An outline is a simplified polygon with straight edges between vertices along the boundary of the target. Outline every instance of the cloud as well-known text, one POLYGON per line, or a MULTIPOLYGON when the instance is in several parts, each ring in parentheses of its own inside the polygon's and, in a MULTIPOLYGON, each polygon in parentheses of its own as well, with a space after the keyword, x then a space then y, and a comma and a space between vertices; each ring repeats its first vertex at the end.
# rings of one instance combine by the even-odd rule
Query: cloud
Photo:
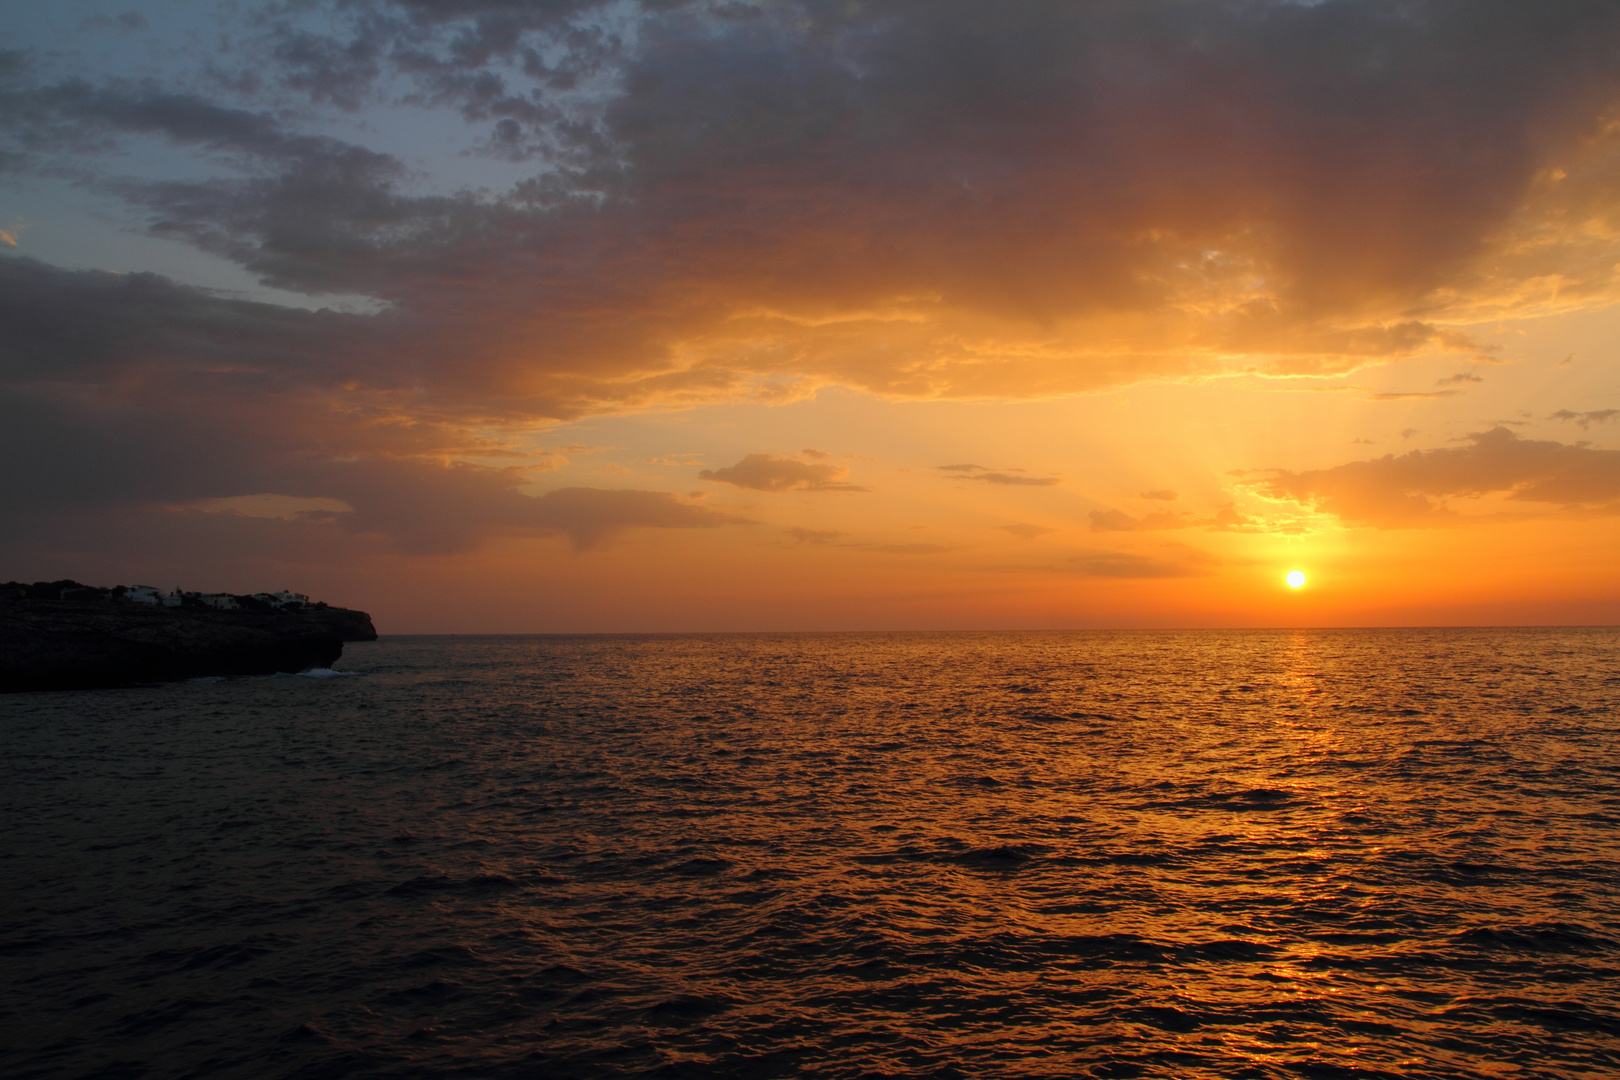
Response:
MULTIPOLYGON (((11 182, 69 183, 124 202, 140 228, 224 257, 277 288, 374 297, 376 314, 302 311, 232 299, 150 274, 74 272, 0 255, 0 491, 8 526, 81 515, 107 529, 151 509, 268 493, 353 506, 321 523, 322 537, 362 532, 416 553, 465 551, 495 534, 551 532, 587 549, 628 528, 709 528, 728 519, 661 492, 529 495, 532 472, 486 468, 550 421, 726 400, 779 400, 838 385, 904 399, 1023 399, 1238 370, 1321 374, 1424 351, 1478 354, 1460 328, 1501 314, 1602 306, 1619 296, 1615 190, 1620 130, 1604 125, 1619 91, 1620 7, 1598 4, 1473 4, 1458 0, 1084 4, 1037 0, 987 19, 978 4, 885 0, 861 5, 347 0, 255 14, 232 50, 141 80, 105 76, 73 51, 0 53, 0 164, 11 182), (445 118, 470 128, 451 150, 424 149, 445 118), (506 163, 466 181, 463 151, 506 163)), ((812 452, 752 455, 705 478, 762 491, 856 490, 843 468, 812 452)), ((201 529, 299 532, 301 521, 164 511, 201 529)), ((1271 480, 1322 505, 1362 506, 1324 471, 1271 480)), ((965 464, 943 474, 994 486, 1055 486, 1059 478, 965 464)), ((1126 516, 1103 523, 1136 532, 1182 519, 1126 516)), ((1446 494, 1420 487, 1415 496, 1436 515, 1446 494)))
POLYGON ((147 19, 139 12, 131 10, 112 16, 102 13, 96 13, 83 20, 82 27, 89 29, 111 29, 131 33, 147 28, 147 19))
POLYGON ((1461 391, 1451 390, 1443 390, 1441 391, 1413 392, 1373 392, 1368 395, 1369 399, 1375 401, 1390 401, 1436 399, 1456 396, 1461 391))
POLYGON ((1203 553, 1186 548, 1182 561, 1170 561, 1133 553, 1103 550, 1088 550, 1069 558, 1068 564, 1072 571, 1087 577, 1111 579, 1161 579, 1197 576, 1208 572, 1206 568, 1213 560, 1203 553))
POLYGON ((1262 531, 1262 524, 1237 512, 1232 506, 1219 508, 1213 515, 1201 518, 1191 514, 1168 511, 1155 512, 1137 518, 1118 510, 1091 511, 1089 515, 1091 532, 1141 532, 1175 530, 1189 528, 1201 528, 1211 531, 1262 531))
POLYGON ((353 509, 332 516, 346 533, 382 540, 401 552, 418 555, 443 555, 472 550, 490 536, 563 535, 578 552, 596 549, 625 532, 637 528, 671 529, 712 528, 742 521, 731 515, 682 502, 672 494, 655 491, 569 487, 529 496, 519 489, 525 477, 519 470, 487 468, 465 463, 375 461, 329 462, 287 472, 298 476, 304 490, 327 494, 301 497, 319 502, 340 501, 353 509))
POLYGON ((152 274, 60 270, 28 258, 0 255, 0 322, 5 326, 0 353, 0 386, 66 382, 83 386, 125 386, 119 396, 133 399, 157 382, 202 380, 188 392, 229 396, 252 384, 258 394, 274 389, 306 394, 331 394, 349 382, 388 390, 410 385, 387 356, 407 347, 402 335, 423 329, 406 318, 369 318, 224 299, 152 274))
POLYGON ((1255 491, 1270 498, 1298 502, 1351 523, 1393 528, 1465 523, 1465 519, 1445 500, 1501 493, 1515 501, 1620 512, 1620 451, 1595 449, 1585 445, 1521 439, 1505 427, 1469 435, 1465 446, 1425 450, 1298 473, 1282 471, 1255 484, 1255 491))
POLYGON ((217 150, 252 154, 261 157, 296 156, 320 146, 337 147, 343 144, 317 136, 303 137, 288 134, 273 118, 261 113, 219 105, 195 94, 163 91, 152 83, 109 82, 100 86, 80 77, 54 83, 0 88, 0 100, 8 108, 4 125, 28 149, 107 151, 103 136, 114 133, 154 135, 184 143, 199 144, 217 150))
POLYGON ((413 327, 396 355, 421 383, 456 388, 474 409, 555 417, 752 396, 770 387, 842 384, 897 397, 1029 397, 1244 368, 1323 373, 1424 350, 1476 350, 1454 327, 1487 309, 1544 304, 1537 283, 1558 279, 1557 304, 1596 305, 1616 296, 1614 231, 1595 227, 1613 210, 1614 141, 1601 120, 1620 87, 1609 53, 1620 38, 1620 14, 1605 5, 1470 5, 1451 0, 1090 5, 1037 1, 990 21, 972 4, 892 1, 865 5, 535 4, 351 0, 302 20, 266 14, 212 83, 39 78, 12 64, 0 103, 8 160, 76 177, 127 200, 155 232, 217 252, 282 288, 376 296, 413 327), (331 110, 391 110, 367 129, 379 142, 419 113, 448 110, 483 131, 466 150, 538 162, 526 179, 479 191, 411 172, 420 147, 334 139, 331 110), (163 181, 121 174, 119 148, 140 141, 190 155, 163 181))
POLYGON ((266 493, 200 500, 190 504, 172 508, 179 510, 194 510, 205 513, 223 513, 255 518, 274 518, 293 520, 309 516, 330 516, 354 511, 352 506, 340 500, 320 497, 312 498, 266 493))
POLYGON ((770 492, 782 492, 795 490, 863 492, 868 488, 844 482, 849 469, 838 465, 802 461, 795 458, 763 453, 751 453, 735 465, 715 470, 701 470, 699 479, 729 484, 742 488, 770 492))
POLYGON ((576 548, 582 550, 593 548, 624 531, 635 528, 711 528, 724 524, 737 523, 739 519, 711 510, 682 503, 669 493, 633 490, 607 490, 591 488, 564 488, 535 497, 523 516, 534 528, 566 534, 576 548))
POLYGON ((1025 523, 1017 523, 995 527, 1027 542, 1040 536, 1050 534, 1057 531, 1051 528, 1025 523))
POLYGON ((1438 380, 1437 385, 1445 385, 1469 383, 1480 383, 1484 381, 1483 377, 1467 372, 1461 372, 1438 380))
POLYGON ((1583 412, 1576 412, 1569 410, 1560 410, 1550 415, 1549 419, 1555 419, 1564 422, 1572 422, 1582 429, 1587 431, 1594 424, 1601 424, 1609 422, 1620 416, 1620 410, 1614 409, 1606 409, 1583 412))
POLYGON ((794 537, 797 543, 825 544, 844 535, 841 531, 829 530, 817 530, 798 527, 791 527, 786 530, 788 534, 794 537))
POLYGON ((889 544, 871 543, 851 544, 850 547, 860 550, 885 554, 904 555, 926 555, 946 553, 957 549, 952 546, 925 542, 914 542, 910 543, 893 543, 889 544))
POLYGON ((1191 517, 1168 511, 1149 514, 1139 519, 1118 510, 1090 511, 1089 516, 1091 530, 1095 532, 1108 531, 1150 531, 1187 528, 1195 524, 1191 517))
MULTIPOLYGON (((523 490, 550 461, 549 451, 536 451, 533 464, 495 468, 470 460, 505 450, 459 415, 398 411, 376 340, 356 334, 350 355, 329 362, 310 339, 354 326, 356 318, 214 299, 141 275, 52 273, 46 278, 73 286, 35 295, 27 273, 10 277, 23 288, 0 290, 0 323, 17 332, 0 339, 0 453, 10 465, 0 472, 0 499, 8 531, 19 535, 70 519, 87 523, 75 530, 113 537, 156 507, 180 520, 235 517, 251 522, 322 520, 343 535, 369 537, 402 552, 431 555, 471 550, 493 535, 565 535, 581 550, 599 545, 625 529, 711 527, 737 520, 659 492, 565 489, 534 497, 523 490), (48 303, 77 298, 82 305, 48 303)), ((295 530, 287 543, 318 541, 295 530)), ((13 268, 0 259, 0 277, 13 268)))
POLYGON ((1166 489, 1147 491, 1139 493, 1138 497, 1146 500, 1169 501, 1175 501, 1178 497, 1178 493, 1172 490, 1166 489))
POLYGON ((356 111, 371 98, 374 84, 382 73, 385 43, 376 32, 360 35, 347 42, 339 42, 331 37, 283 25, 275 31, 271 54, 278 63, 278 81, 282 87, 304 92, 315 104, 328 103, 350 112, 356 111))
POLYGON ((1035 477, 1024 475, 1023 469, 992 470, 970 464, 936 466, 937 470, 952 474, 953 479, 978 481, 996 485, 1009 486, 1053 486, 1062 482, 1056 477, 1035 477))

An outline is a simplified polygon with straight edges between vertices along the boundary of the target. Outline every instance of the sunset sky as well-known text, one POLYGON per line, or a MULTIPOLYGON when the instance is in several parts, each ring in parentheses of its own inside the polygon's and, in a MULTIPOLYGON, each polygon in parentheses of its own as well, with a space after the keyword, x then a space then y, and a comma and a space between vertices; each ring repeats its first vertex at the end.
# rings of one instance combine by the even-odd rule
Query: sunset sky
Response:
POLYGON ((393 0, 6 3, 0 71, 0 577, 238 591, 289 588, 371 612, 382 632, 455 632, 1616 623, 1620 609, 1620 3, 1571 0, 1144 0, 1066 3, 393 0))

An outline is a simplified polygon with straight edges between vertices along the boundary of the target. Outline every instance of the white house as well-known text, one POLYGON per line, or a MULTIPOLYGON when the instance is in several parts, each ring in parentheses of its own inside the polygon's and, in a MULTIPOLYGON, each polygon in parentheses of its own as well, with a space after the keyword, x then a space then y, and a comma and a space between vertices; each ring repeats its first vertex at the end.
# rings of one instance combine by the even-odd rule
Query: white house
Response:
POLYGON ((311 603, 310 599, 306 594, 295 593, 285 590, 274 593, 263 593, 253 594, 255 599, 279 609, 295 605, 306 606, 311 603))
MULTIPOLYGON (((122 588, 122 598, 132 602, 169 607, 180 607, 187 601, 193 601, 216 610, 239 610, 242 604, 234 594, 185 592, 178 588, 166 594, 154 586, 137 585, 122 588)), ((278 592, 253 594, 253 599, 276 609, 294 609, 314 606, 308 595, 283 590, 278 592)))

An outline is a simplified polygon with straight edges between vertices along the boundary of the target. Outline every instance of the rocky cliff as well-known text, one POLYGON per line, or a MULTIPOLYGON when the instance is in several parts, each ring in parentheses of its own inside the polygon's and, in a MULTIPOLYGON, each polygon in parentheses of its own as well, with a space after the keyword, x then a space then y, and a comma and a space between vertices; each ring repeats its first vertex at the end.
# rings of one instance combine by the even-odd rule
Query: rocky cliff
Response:
POLYGON ((103 596, 102 591, 82 587, 53 589, 0 585, 0 692, 97 688, 210 676, 267 675, 329 666, 341 656, 344 641, 376 640, 377 634, 367 613, 317 604, 298 610, 215 610, 199 605, 165 606, 103 596))

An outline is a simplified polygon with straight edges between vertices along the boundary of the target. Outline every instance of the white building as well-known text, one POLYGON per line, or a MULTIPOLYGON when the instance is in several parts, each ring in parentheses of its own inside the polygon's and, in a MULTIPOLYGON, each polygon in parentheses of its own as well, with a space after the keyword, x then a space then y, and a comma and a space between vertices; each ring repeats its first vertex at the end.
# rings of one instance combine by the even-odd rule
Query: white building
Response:
POLYGON ((310 599, 306 594, 295 593, 285 590, 274 593, 262 593, 254 594, 254 599, 279 609, 291 606, 306 606, 311 603, 310 599))
MULTIPOLYGON (((137 585, 122 588, 122 597, 131 602, 169 607, 179 607, 189 601, 217 610, 239 610, 242 604, 235 594, 186 592, 178 588, 166 594, 154 586, 137 585)), ((306 594, 282 590, 277 593, 254 593, 252 599, 279 610, 296 609, 316 606, 306 594)))

